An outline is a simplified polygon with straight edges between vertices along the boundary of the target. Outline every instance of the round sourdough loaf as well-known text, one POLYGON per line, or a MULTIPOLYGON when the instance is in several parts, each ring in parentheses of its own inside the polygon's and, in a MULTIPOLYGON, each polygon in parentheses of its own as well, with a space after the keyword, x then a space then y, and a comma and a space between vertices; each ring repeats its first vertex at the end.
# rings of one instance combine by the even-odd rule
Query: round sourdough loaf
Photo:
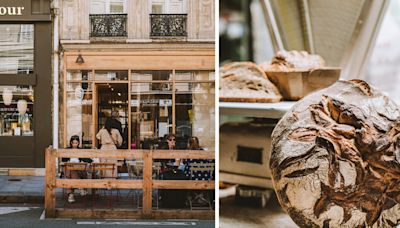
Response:
POLYGON ((360 79, 350 81, 339 81, 331 86, 307 96, 295 104, 291 110, 287 112, 277 125, 272 134, 272 141, 270 165, 275 189, 280 204, 300 227, 394 227, 400 223, 400 114, 399 107, 387 97, 360 79))
POLYGON ((249 62, 235 62, 223 65, 220 69, 220 101, 235 102, 276 102, 281 101, 282 97, 275 85, 270 82, 266 75, 255 63, 249 62))

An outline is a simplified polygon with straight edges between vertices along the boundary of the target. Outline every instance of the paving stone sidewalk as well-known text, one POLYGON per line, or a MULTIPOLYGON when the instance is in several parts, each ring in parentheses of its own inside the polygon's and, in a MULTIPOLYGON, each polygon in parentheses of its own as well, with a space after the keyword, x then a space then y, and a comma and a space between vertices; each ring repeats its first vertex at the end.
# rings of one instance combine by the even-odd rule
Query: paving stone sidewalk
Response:
POLYGON ((44 203, 44 176, 0 176, 0 203, 44 203))

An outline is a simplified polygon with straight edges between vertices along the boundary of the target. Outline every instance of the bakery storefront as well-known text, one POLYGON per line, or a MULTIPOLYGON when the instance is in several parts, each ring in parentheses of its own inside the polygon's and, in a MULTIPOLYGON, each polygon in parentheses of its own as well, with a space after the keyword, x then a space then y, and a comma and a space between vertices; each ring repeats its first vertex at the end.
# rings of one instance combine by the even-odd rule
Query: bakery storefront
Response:
MULTIPOLYGON (((176 145, 177 149, 186 149, 189 137, 197 137, 204 149, 214 150, 215 144, 214 136, 215 102, 214 49, 213 44, 207 49, 186 49, 177 47, 177 49, 160 50, 161 44, 130 44, 117 51, 84 50, 83 48, 65 51, 62 59, 63 69, 61 76, 63 96, 60 113, 61 114, 60 143, 63 148, 68 146, 69 138, 73 135, 80 135, 82 148, 99 148, 99 142, 96 138, 96 134, 104 125, 105 119, 114 115, 121 122, 123 142, 121 148, 138 149, 152 149, 161 148, 167 134, 174 133, 177 140, 176 145)), ((68 44, 63 47, 68 48, 68 44)))
POLYGON ((51 134, 52 130, 51 119, 51 77, 52 23, 49 0, 0 0, 0 149, 0 167, 44 167, 44 149, 51 144, 51 134))

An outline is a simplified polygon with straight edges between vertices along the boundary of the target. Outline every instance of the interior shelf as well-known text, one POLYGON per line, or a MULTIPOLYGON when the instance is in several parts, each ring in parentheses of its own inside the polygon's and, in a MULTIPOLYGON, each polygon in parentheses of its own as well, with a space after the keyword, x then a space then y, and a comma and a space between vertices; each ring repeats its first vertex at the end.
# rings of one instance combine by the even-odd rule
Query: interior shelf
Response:
POLYGON ((220 112, 219 110, 220 115, 233 115, 251 117, 268 118, 275 119, 279 119, 297 102, 293 101, 282 101, 284 102, 272 103, 255 103, 233 102, 220 102, 219 104, 220 112))

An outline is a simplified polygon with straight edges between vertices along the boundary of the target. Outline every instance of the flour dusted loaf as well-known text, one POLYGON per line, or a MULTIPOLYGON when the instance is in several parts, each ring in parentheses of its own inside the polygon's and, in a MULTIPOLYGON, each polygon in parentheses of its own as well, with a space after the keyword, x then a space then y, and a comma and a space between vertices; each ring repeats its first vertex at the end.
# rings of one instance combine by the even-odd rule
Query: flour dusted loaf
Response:
POLYGON ((307 71, 311 69, 316 69, 325 67, 325 62, 321 56, 317 55, 310 54, 305 51, 278 51, 274 57, 271 61, 266 63, 260 64, 260 67, 265 71, 285 71, 283 72, 292 71, 307 71))
POLYGON ((232 63, 226 64, 220 68, 220 101, 235 102, 278 102, 283 99, 275 85, 271 83, 265 74, 255 63, 249 62, 234 62, 232 63))
POLYGON ((275 190, 281 206, 286 210, 294 221, 301 227, 396 227, 400 222, 400 114, 399 107, 387 97, 360 79, 350 81, 339 81, 327 88, 311 94, 299 101, 280 121, 272 133, 272 144, 270 164, 275 190))

